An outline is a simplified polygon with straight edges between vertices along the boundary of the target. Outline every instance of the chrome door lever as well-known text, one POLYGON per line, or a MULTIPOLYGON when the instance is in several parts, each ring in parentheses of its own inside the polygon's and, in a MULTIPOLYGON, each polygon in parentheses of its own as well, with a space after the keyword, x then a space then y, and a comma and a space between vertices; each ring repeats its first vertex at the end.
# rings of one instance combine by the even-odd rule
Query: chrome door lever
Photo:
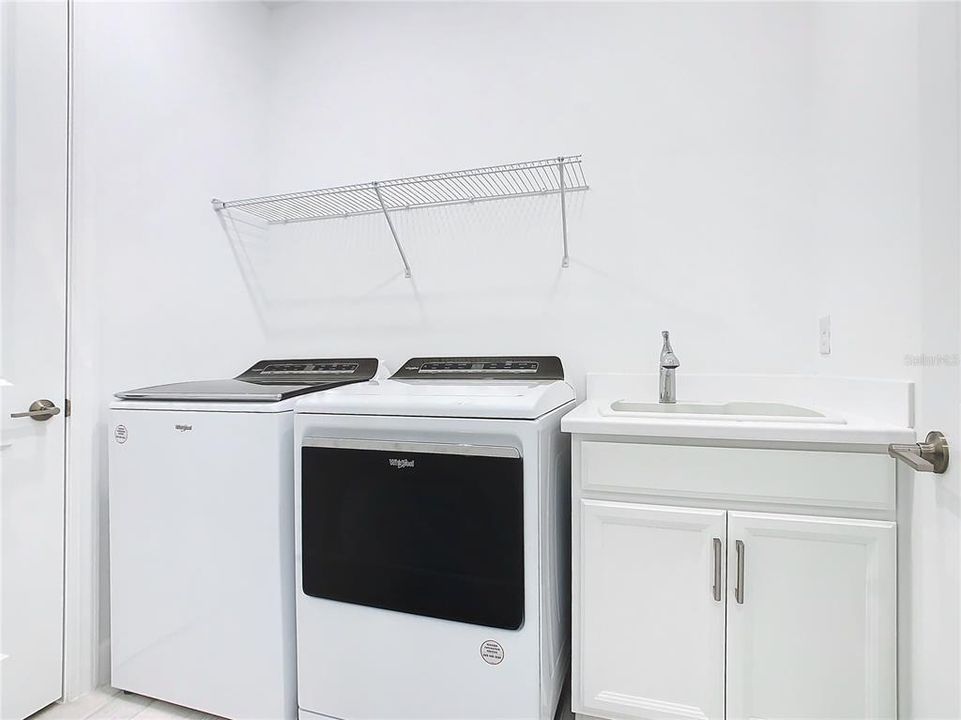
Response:
POLYGON ((912 444, 890 444, 888 448, 888 455, 904 462, 917 472, 929 472, 940 474, 945 472, 949 463, 949 446, 944 435, 938 431, 932 431, 927 434, 925 442, 912 444))
POLYGON ((50 419, 61 412, 60 408, 56 407, 54 403, 47 399, 42 399, 34 402, 30 405, 29 410, 25 412, 13 413, 9 416, 12 418, 30 418, 37 421, 46 421, 50 419))

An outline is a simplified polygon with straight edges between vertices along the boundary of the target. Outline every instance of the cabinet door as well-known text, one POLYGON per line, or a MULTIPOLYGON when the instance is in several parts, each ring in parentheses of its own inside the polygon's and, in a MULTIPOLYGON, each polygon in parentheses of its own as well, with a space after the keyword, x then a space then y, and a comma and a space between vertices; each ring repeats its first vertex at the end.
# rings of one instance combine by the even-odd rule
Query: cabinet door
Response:
POLYGON ((725 511, 692 509, 582 500, 580 516, 578 610, 575 631, 575 711, 596 717, 657 719, 694 718, 724 718, 724 571, 725 511))
POLYGON ((823 719, 896 717, 896 527, 894 523, 811 517, 731 512, 728 517, 728 565, 730 576, 728 597, 727 704, 729 720, 789 718, 823 719))

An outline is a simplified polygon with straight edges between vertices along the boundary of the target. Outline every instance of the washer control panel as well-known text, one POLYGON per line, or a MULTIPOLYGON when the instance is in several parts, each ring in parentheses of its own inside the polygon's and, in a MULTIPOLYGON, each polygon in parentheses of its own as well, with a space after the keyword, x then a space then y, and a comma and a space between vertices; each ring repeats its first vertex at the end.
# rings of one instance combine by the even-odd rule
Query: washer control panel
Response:
POLYGON ((266 360, 259 362, 237 377, 238 380, 283 383, 303 384, 353 378, 359 375, 368 380, 376 372, 377 364, 376 359, 288 359, 286 360, 266 360))
POLYGON ((557 356, 494 356, 492 357, 431 357, 411 358, 391 378, 398 379, 505 380, 564 380, 562 363, 557 356))
POLYGON ((307 363, 301 362, 294 363, 286 362, 281 362, 268 365, 258 371, 261 376, 270 375, 292 375, 315 374, 351 374, 358 368, 358 363, 325 363, 311 362, 307 363))

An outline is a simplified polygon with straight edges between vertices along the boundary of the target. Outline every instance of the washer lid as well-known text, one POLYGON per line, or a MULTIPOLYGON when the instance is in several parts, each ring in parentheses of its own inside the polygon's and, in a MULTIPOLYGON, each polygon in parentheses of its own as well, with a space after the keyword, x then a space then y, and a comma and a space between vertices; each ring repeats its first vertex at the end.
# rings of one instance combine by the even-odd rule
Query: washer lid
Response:
POLYGON ((264 360, 232 379, 192 381, 147 387, 116 393, 117 398, 128 400, 277 402, 296 396, 369 380, 377 373, 378 360, 371 358, 341 359, 264 360))

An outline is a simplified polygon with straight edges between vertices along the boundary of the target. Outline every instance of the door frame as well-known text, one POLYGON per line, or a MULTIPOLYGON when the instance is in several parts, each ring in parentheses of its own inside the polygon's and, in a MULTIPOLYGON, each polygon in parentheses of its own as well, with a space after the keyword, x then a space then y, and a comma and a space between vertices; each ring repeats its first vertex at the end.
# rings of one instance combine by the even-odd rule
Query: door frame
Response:
POLYGON ((74 264, 73 246, 74 196, 74 125, 75 39, 74 30, 75 0, 64 0, 67 17, 66 56, 66 191, 64 200, 66 205, 65 250, 65 338, 64 389, 65 407, 64 490, 64 567, 62 702, 70 702, 100 685, 84 677, 85 667, 93 671, 87 674, 96 679, 99 667, 96 655, 85 650, 85 639, 94 637, 94 625, 88 622, 96 611, 96 593, 84 592, 81 558, 76 553, 90 542, 89 535, 85 538, 81 530, 89 521, 90 511, 81 503, 82 499, 72 486, 71 451, 73 432, 71 397, 72 391, 71 372, 73 365, 73 317, 72 272, 74 264))

